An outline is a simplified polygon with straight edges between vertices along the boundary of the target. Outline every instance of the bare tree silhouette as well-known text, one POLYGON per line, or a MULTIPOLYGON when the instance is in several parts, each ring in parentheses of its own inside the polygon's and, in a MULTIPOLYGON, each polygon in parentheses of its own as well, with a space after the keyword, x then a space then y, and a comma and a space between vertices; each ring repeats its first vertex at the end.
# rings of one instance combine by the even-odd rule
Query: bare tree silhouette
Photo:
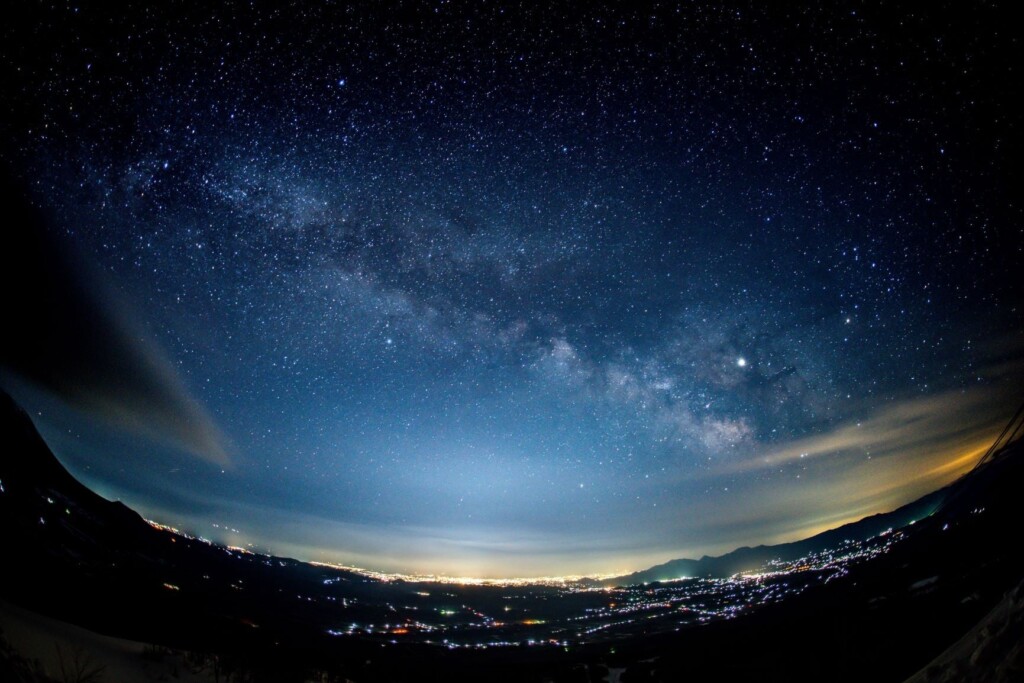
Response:
POLYGON ((97 663, 91 654, 80 646, 73 646, 68 653, 61 649, 60 643, 55 643, 61 683, 99 683, 107 666, 97 663))

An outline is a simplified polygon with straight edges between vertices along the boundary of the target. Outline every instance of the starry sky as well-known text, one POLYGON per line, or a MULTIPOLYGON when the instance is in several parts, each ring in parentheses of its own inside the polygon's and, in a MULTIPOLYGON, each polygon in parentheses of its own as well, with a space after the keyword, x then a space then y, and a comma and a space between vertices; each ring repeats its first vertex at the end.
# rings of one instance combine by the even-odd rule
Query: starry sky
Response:
POLYGON ((356 3, 25 3, 0 27, 4 98, 1 104, 4 167, 63 244, 92 270, 80 286, 104 313, 92 328, 121 340, 109 354, 140 359, 131 369, 67 386, 44 380, 7 357, 3 383, 26 405, 61 460, 89 485, 154 519, 221 541, 290 555, 394 571, 501 577, 629 571, 672 558, 797 538, 900 505, 951 480, 971 466, 1018 403, 1022 364, 1020 154, 1020 40, 1006 3, 522 3, 484 1, 356 3))

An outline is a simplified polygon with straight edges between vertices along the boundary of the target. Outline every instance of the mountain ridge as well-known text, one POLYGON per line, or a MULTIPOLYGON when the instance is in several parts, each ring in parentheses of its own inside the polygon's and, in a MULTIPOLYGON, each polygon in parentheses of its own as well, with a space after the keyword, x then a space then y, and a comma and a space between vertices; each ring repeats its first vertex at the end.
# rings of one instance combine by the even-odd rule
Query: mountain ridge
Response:
POLYGON ((835 547, 846 541, 862 541, 879 535, 889 529, 898 529, 933 514, 943 503, 953 485, 951 484, 888 512, 877 513, 801 540, 772 545, 742 546, 719 556, 704 555, 699 559, 681 558, 672 560, 641 570, 602 581, 603 586, 618 586, 669 581, 687 578, 727 578, 738 573, 760 570, 764 564, 773 560, 787 561, 835 547))

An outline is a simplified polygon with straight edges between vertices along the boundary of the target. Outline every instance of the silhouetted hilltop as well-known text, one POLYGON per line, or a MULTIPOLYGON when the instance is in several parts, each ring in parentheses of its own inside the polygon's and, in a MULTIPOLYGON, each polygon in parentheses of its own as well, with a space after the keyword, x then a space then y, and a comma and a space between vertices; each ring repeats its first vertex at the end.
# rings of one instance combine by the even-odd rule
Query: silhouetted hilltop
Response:
POLYGON ((0 498, 0 509, 10 547, 37 548, 48 554, 58 553, 84 561, 88 558, 108 560, 111 554, 139 544, 143 545, 155 532, 137 513, 121 503, 106 500, 75 479, 59 462, 37 431, 29 416, 5 393, 0 392, 0 434, 4 435, 5 458, 0 459, 0 480, 3 484, 3 494, 0 498))
POLYGON ((772 560, 788 561, 798 559, 807 555, 838 547, 847 541, 862 541, 879 535, 888 530, 902 528, 932 514, 939 508, 949 491, 946 487, 890 512, 873 515, 799 541, 775 545, 744 546, 726 554, 714 557, 706 555, 699 559, 677 559, 643 570, 604 581, 605 586, 628 585, 698 577, 709 578, 726 578, 737 573, 757 571, 772 560))

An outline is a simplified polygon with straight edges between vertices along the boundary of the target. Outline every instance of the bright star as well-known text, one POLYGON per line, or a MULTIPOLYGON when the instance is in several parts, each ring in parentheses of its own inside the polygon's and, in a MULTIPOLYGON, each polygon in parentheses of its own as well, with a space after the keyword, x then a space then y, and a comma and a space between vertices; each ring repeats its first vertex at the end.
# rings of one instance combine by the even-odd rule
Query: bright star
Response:
POLYGON ((737 359, 737 365, 742 368, 746 366, 747 362, 745 358, 741 357, 737 359))

